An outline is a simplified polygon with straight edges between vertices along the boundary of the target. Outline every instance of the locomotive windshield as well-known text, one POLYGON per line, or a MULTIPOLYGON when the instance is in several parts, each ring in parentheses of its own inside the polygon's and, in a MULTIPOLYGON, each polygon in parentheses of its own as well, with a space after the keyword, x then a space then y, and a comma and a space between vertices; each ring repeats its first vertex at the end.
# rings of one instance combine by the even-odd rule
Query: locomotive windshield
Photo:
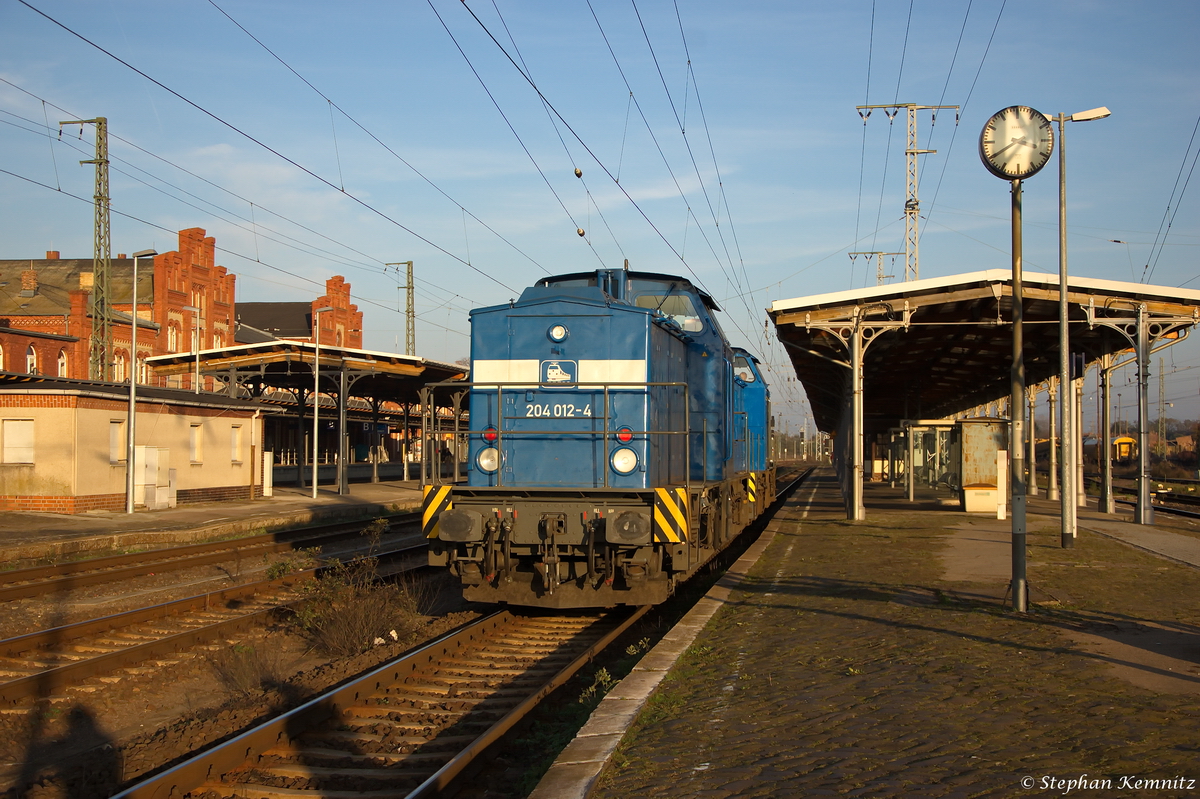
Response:
POLYGON ((703 324, 690 295, 684 294, 642 294, 635 299, 635 304, 639 307, 657 310, 679 323, 683 330, 691 332, 700 332, 703 328, 703 324))

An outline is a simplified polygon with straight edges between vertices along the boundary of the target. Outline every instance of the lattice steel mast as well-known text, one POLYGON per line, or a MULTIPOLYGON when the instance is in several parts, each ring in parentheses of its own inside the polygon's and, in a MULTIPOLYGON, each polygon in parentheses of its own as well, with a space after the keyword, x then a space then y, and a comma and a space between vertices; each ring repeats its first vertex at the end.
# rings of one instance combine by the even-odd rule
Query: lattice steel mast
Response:
POLYGON ((413 271, 415 262, 410 261, 385 264, 390 267, 398 267, 404 264, 407 268, 407 284, 398 288, 406 289, 406 321, 405 354, 411 356, 416 356, 415 331, 415 288, 413 271))
POLYGON ((916 115, 918 110, 930 110, 934 112, 931 118, 931 125, 936 121, 936 111, 942 109, 955 109, 957 126, 959 105, 936 106, 911 104, 888 104, 886 105, 864 105, 856 107, 865 124, 873 109, 882 109, 891 122, 902 108, 907 110, 907 134, 906 161, 907 169, 905 213, 906 219, 906 259, 905 282, 919 279, 919 209, 918 186, 918 155, 936 153, 936 150, 918 149, 916 115))
POLYGON ((92 325, 89 343, 89 377, 94 380, 108 381, 110 377, 113 354, 112 333, 112 314, 110 296, 111 241, 110 222, 109 168, 106 118, 99 117, 94 119, 63 121, 60 126, 69 124, 93 124, 95 128, 95 159, 79 162, 96 166, 94 199, 95 203, 93 282, 90 301, 92 325))

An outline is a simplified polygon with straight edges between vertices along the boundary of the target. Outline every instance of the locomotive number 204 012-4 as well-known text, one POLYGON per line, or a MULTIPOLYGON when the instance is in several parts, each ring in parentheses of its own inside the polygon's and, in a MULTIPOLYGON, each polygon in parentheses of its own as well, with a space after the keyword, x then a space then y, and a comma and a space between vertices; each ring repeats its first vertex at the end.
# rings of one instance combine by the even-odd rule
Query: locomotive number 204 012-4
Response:
POLYGON ((525 414, 526 418, 589 418, 593 415, 591 405, 579 406, 570 403, 550 404, 531 403, 526 405, 525 414))

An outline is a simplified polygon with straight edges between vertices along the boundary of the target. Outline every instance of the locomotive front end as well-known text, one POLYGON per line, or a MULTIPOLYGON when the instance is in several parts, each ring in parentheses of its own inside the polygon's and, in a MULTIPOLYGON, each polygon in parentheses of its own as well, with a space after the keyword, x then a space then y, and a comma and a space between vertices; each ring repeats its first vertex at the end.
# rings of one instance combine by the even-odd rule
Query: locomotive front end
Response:
POLYGON ((655 603, 670 595, 669 574, 688 561, 687 543, 689 512, 686 489, 662 487, 687 485, 687 395, 681 367, 683 345, 648 310, 616 302, 595 286, 530 288, 515 305, 477 310, 472 315, 472 371, 467 485, 455 485, 443 504, 432 508, 430 563, 448 566, 462 581, 467 599, 562 607, 655 603))

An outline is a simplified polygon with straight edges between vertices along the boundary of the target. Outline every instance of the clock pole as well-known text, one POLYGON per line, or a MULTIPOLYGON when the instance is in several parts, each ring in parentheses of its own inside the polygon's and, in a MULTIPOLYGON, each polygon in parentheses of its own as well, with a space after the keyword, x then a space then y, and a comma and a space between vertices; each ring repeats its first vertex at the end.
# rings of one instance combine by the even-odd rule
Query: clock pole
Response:
POLYGON ((1024 446, 1025 419, 1024 404, 1025 375, 1023 353, 1022 235, 1021 199, 1022 180, 1035 174, 1046 165, 1054 148, 1053 128, 1049 120, 1039 112, 1027 106, 1011 106, 992 115, 981 132, 978 151, 985 167, 996 176, 1010 181, 1012 189, 1012 290, 1013 352, 1010 381, 1010 483, 1012 499, 1012 608, 1018 612, 1025 612, 1027 608, 1026 543, 1026 488, 1024 446))
POLYGON ((1011 464, 1010 469, 1012 512, 1011 528, 1012 544, 1012 609, 1017 612, 1027 612, 1026 548, 1027 531, 1026 518, 1026 493, 1023 450, 1024 432, 1024 387, 1025 380, 1023 354, 1022 223, 1022 180, 1017 178, 1012 180, 1012 291, 1013 355, 1010 379, 1011 384, 1010 413, 1011 424, 1009 448, 1011 464))

